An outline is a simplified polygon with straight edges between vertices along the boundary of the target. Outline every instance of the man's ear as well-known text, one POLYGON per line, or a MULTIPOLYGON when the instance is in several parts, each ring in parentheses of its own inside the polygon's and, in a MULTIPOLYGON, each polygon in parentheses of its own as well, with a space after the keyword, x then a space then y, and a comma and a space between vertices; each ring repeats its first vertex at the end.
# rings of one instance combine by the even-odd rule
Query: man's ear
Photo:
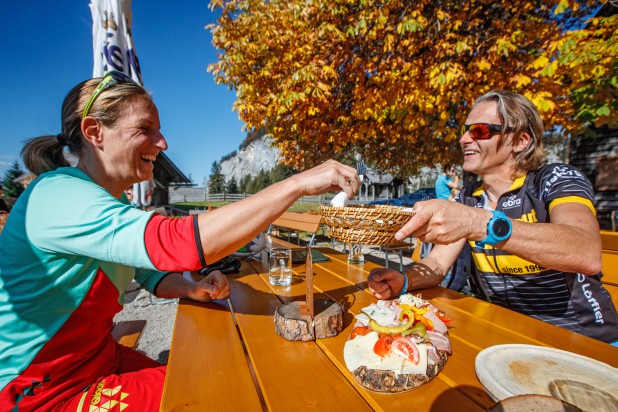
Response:
POLYGON ((91 116, 88 116, 81 120, 81 131, 86 140, 90 142, 93 146, 97 147, 101 147, 103 143, 102 129, 101 124, 97 119, 91 116))
POLYGON ((519 140, 516 145, 513 146, 513 150, 517 153, 519 153, 523 151, 527 148, 531 141, 531 137, 527 132, 523 132, 520 136, 519 140))

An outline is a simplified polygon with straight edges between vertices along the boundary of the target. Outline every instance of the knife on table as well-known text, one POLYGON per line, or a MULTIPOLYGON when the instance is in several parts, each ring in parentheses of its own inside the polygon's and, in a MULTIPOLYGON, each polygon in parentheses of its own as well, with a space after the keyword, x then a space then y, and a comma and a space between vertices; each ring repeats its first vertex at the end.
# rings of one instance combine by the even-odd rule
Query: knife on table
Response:
POLYGON ((312 324, 312 328, 314 332, 314 336, 315 338, 314 319, 314 308, 313 285, 313 275, 312 260, 311 247, 308 245, 306 249, 306 302, 312 324))

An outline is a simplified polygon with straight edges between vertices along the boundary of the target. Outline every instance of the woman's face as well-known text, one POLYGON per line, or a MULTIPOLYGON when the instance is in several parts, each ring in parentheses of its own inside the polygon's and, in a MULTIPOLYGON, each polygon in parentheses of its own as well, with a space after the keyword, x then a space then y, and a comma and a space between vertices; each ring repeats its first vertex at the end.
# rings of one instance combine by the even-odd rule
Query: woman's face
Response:
POLYGON ((144 99, 135 100, 113 127, 103 129, 104 133, 103 156, 104 160, 105 174, 112 177, 125 186, 134 183, 153 179, 154 162, 159 152, 167 149, 167 143, 160 131, 160 125, 158 111, 154 104, 144 99))

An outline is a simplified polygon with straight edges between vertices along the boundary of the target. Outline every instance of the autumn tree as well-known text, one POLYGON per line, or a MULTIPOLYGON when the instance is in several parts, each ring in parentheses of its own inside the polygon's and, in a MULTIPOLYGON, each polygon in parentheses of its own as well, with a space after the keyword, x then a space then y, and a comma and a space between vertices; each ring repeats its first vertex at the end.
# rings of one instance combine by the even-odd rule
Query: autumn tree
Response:
POLYGON ((558 126, 567 133, 579 132, 585 125, 611 123, 609 119, 616 116, 616 17, 590 19, 606 1, 568 0, 419 0, 415 1, 399 0, 211 0, 211 7, 222 12, 217 24, 209 26, 213 34, 213 44, 220 50, 219 61, 208 68, 217 81, 237 91, 235 108, 249 129, 266 129, 281 150, 287 165, 302 170, 331 157, 351 163, 355 152, 380 169, 402 175, 415 171, 421 166, 460 160, 458 125, 462 124, 475 98, 492 89, 514 90, 530 98, 539 107, 547 128, 558 126))

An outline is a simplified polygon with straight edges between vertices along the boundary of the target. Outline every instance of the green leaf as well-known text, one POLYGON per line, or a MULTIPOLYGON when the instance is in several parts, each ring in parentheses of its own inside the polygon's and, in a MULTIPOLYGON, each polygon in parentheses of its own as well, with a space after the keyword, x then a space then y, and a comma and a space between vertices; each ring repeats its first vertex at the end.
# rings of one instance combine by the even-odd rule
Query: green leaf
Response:
POLYGON ((568 1, 564 0, 561 0, 554 11, 554 15, 557 15, 563 13, 568 7, 568 1))
POLYGON ((596 113, 597 115, 602 116, 609 116, 611 112, 609 107, 606 105, 603 106, 598 108, 597 107, 596 113))

